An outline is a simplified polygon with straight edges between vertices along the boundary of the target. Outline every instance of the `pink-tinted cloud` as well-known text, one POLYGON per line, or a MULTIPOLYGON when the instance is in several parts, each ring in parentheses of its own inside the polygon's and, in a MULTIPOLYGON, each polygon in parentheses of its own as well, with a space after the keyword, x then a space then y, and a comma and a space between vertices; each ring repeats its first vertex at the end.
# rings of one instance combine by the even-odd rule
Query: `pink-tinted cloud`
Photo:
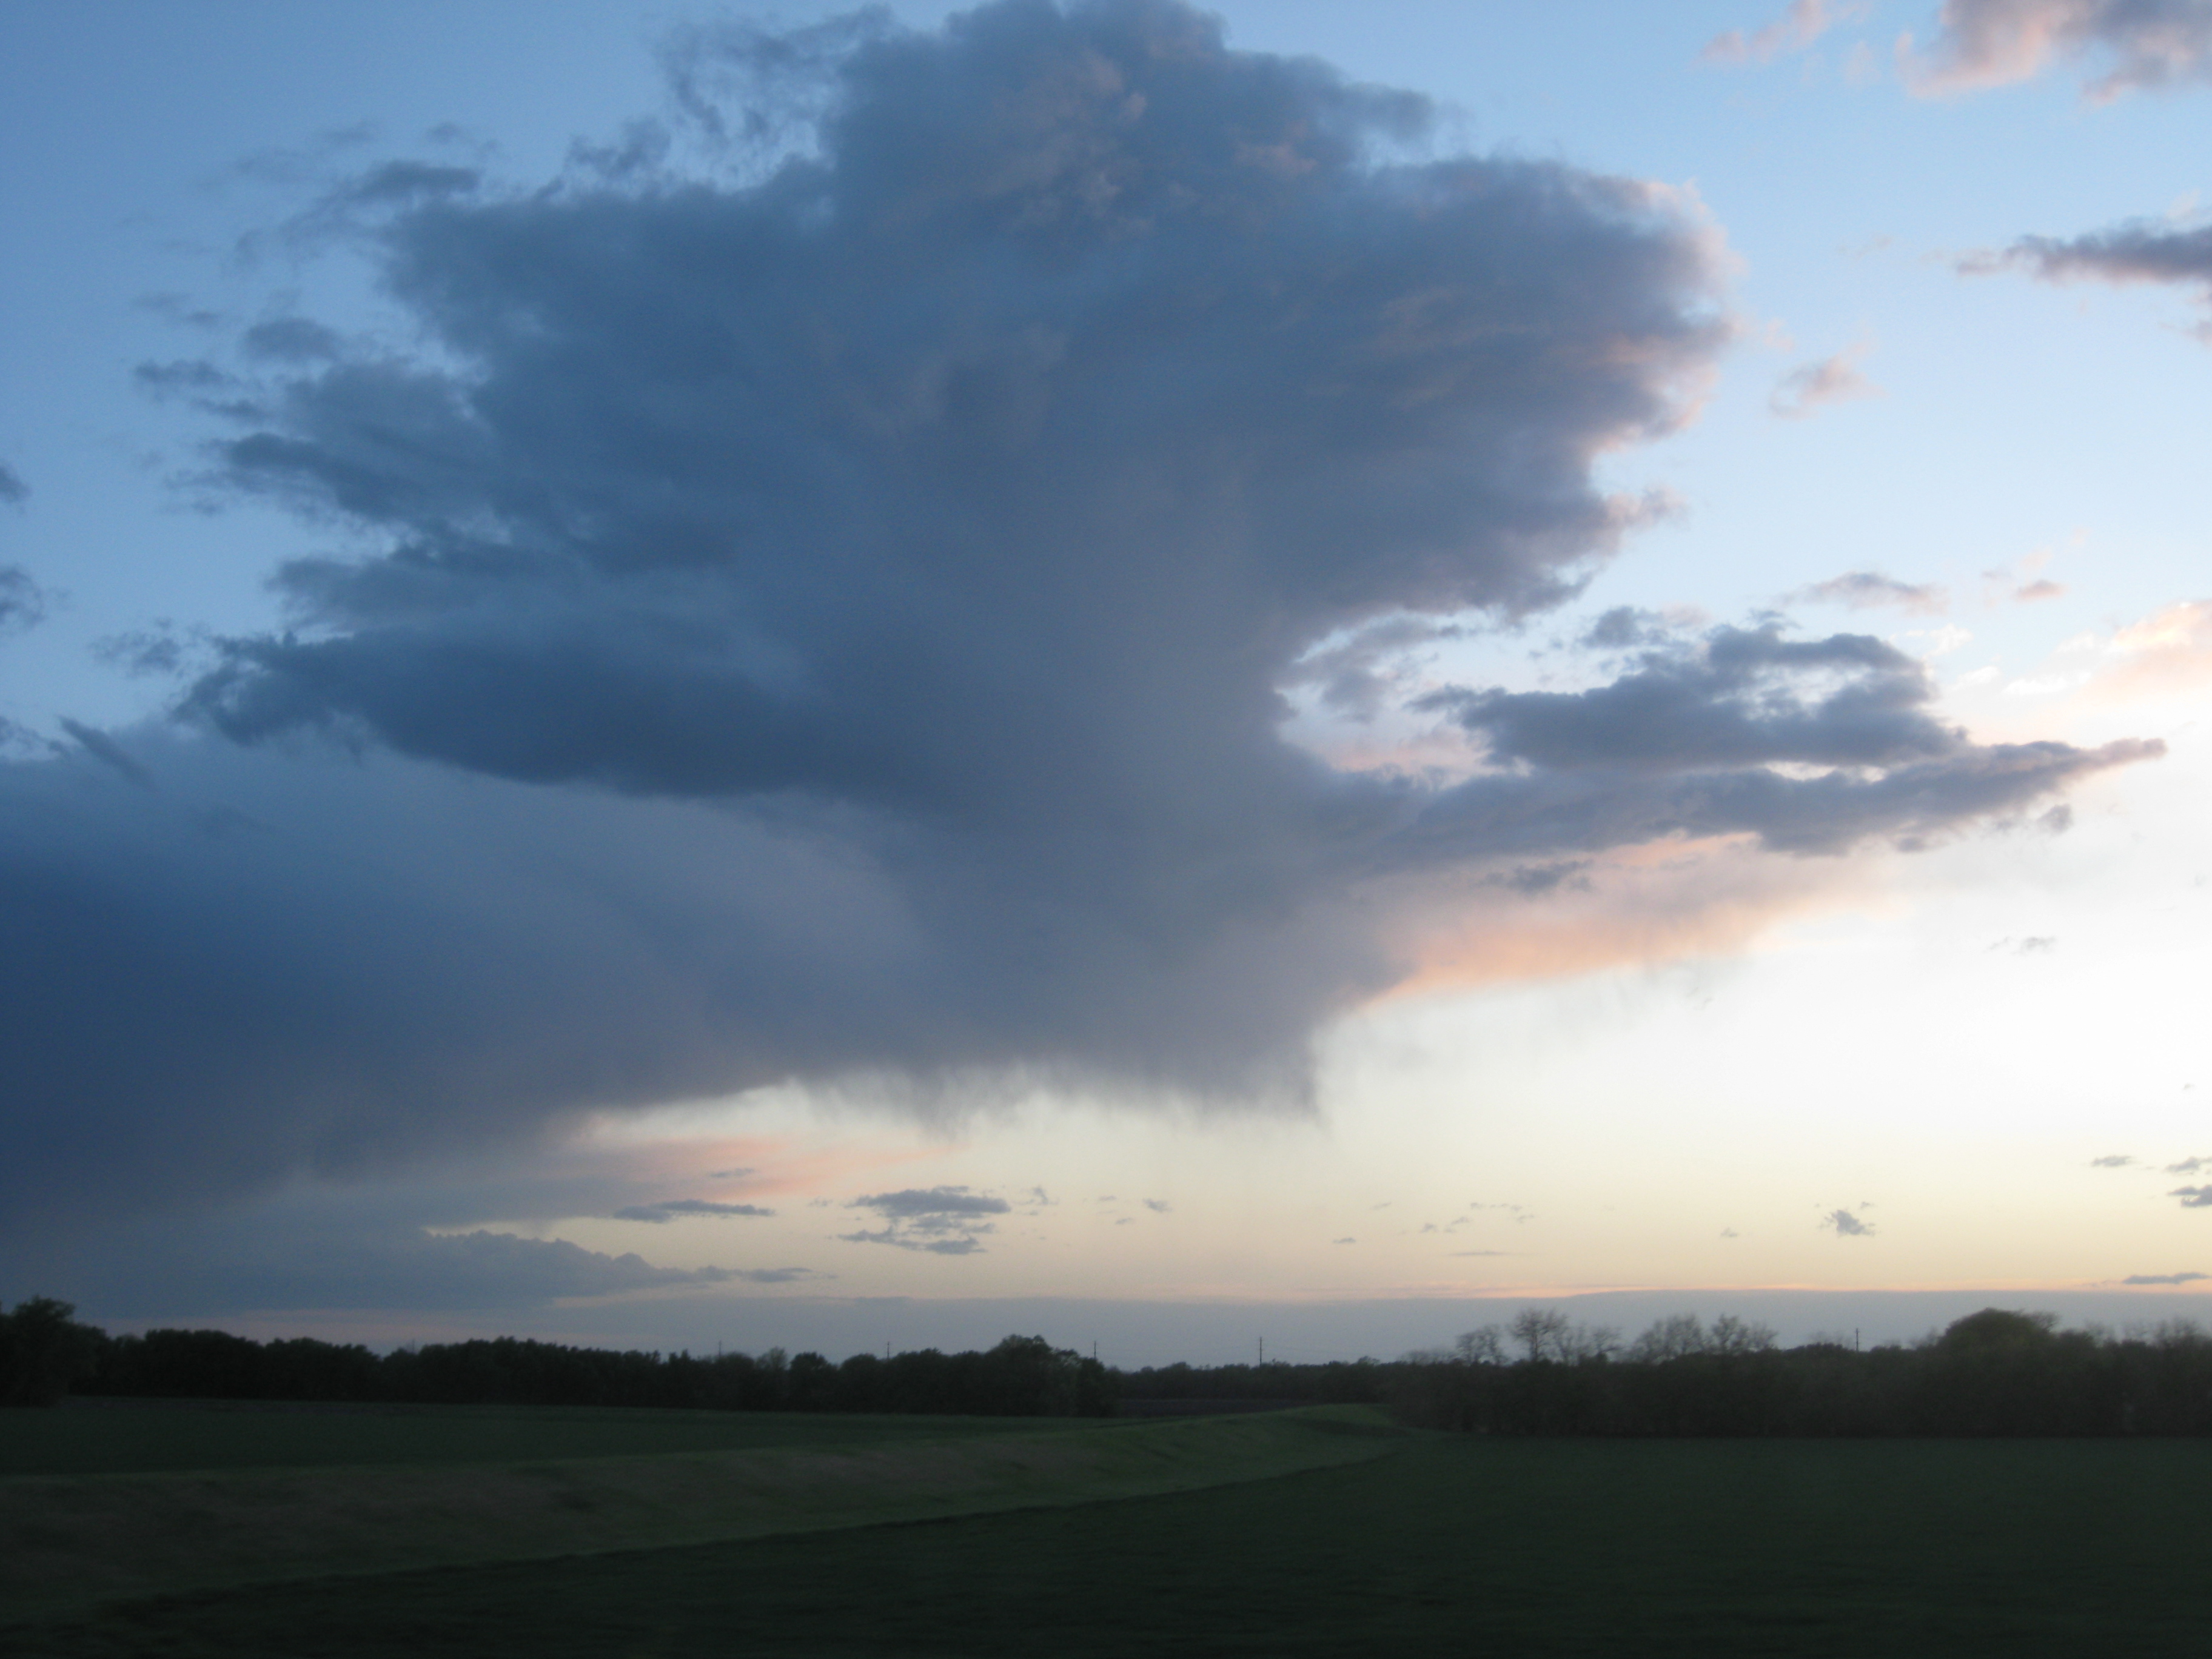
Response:
POLYGON ((2212 685, 2212 599, 2177 602, 2116 633, 2106 648, 2114 663, 2091 683, 2097 696, 2119 700, 2156 697, 2212 685))
POLYGON ((1790 599, 1844 605, 1853 610, 1893 609, 1917 615, 1942 615, 1949 609, 1949 595, 1941 585, 1908 583, 1871 571, 1856 571, 1795 591, 1790 599))
POLYGON ((1768 402, 1771 412, 1783 419, 1802 419, 1830 404, 1883 395, 1883 389, 1863 374, 1856 365, 1864 348, 1855 347, 1793 369, 1778 382, 1768 402))
POLYGON ((1864 7, 1854 4, 1833 5, 1827 0, 1794 0, 1781 16, 1755 31, 1729 30, 1709 40, 1699 56, 1704 62, 1721 64, 1766 64, 1778 56, 1803 50, 1838 23, 1863 13, 1864 7))
POLYGON ((2106 102, 2127 92, 2212 82, 2212 4, 2204 0, 1944 0, 1933 40, 1923 52, 1909 33, 1900 36, 1895 49, 1899 72, 1909 88, 1921 96, 1942 96, 2027 82, 2057 63, 2094 57, 2111 64, 2106 72, 2084 82, 2084 94, 2092 102, 2106 102))

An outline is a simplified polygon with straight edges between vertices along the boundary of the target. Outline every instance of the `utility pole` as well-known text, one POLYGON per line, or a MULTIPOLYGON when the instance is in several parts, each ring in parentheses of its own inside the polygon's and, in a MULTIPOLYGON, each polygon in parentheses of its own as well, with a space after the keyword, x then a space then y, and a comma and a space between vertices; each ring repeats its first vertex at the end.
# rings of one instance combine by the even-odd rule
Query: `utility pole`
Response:
POLYGON ((1264 1353, 1264 1337, 1258 1338, 1258 1364, 1261 1367, 1264 1367, 1265 1361, 1264 1353))

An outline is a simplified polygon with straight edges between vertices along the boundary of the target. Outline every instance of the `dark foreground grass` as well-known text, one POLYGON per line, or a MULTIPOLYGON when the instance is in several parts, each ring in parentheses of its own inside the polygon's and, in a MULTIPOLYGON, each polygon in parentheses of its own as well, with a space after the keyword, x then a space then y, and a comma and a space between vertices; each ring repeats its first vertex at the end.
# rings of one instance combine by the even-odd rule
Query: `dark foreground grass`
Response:
POLYGON ((74 1400, 59 1410, 0 1412, 0 1477, 35 1474, 100 1474, 190 1470, 455 1464, 866 1443, 1085 1426, 1077 1419, 1019 1419, 692 1411, 626 1407, 485 1407, 74 1400))
POLYGON ((2212 1594, 2202 1566, 2212 1445, 2171 1442, 1505 1442, 1422 1436, 1376 1461, 1170 1497, 535 1564, 437 1571, 141 1603, 87 1622, 7 1633, 25 1656, 563 1656, 1462 1654, 1768 1655, 2203 1653, 2212 1594))

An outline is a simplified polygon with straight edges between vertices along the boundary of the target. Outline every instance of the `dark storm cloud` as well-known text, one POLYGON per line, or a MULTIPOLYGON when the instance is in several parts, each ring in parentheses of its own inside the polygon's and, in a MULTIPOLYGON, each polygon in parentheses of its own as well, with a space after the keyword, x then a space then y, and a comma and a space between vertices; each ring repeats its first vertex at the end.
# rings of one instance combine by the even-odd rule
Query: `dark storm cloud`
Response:
MULTIPOLYGON (((915 33, 878 21, 823 35, 694 37, 689 96, 733 81, 760 96, 722 112, 729 170, 580 169, 544 190, 501 191, 465 170, 393 163, 336 192, 422 353, 392 357, 298 330, 242 341, 256 415, 216 455, 232 489, 295 507, 315 539, 374 551, 295 560, 277 574, 294 629, 234 641, 184 699, 185 720, 0 770, 0 937, 27 943, 0 955, 0 1215, 22 1231, 109 1207, 223 1203, 302 1173, 343 1178, 514 1145, 609 1109, 858 1074, 966 1089, 999 1077, 1296 1097, 1308 1085, 1310 1032, 1407 971, 1370 877, 1561 863, 1663 835, 1748 831, 1792 852, 1948 834, 2151 747, 1975 746, 1932 718, 1921 672, 1879 641, 1734 629, 1650 650, 1616 686, 1562 699, 1462 690, 1449 707, 1509 767, 1456 784, 1333 769, 1279 734, 1298 665, 1332 640, 1405 642, 1470 609, 1510 619, 1562 599, 1655 507, 1600 493, 1595 457, 1675 427, 1726 336, 1715 238, 1673 195, 1540 160, 1406 157, 1431 134, 1419 99, 1352 85, 1319 63, 1228 52, 1207 18, 1163 0, 1055 8, 1016 0, 915 33)), ((864 1241, 966 1254, 1000 1211, 897 1211, 864 1241)))
POLYGON ((694 1216, 763 1218, 775 1216, 775 1210, 743 1203, 727 1203, 696 1199, 684 1199, 627 1206, 613 1211, 611 1218, 665 1224, 680 1217, 694 1216))
POLYGON ((1924 91, 1946 93, 2004 84, 2032 76, 2056 59, 2097 56, 2112 67, 2084 88, 2091 100, 2102 102, 2130 91, 2175 87, 2212 80, 2212 6, 2204 0, 1944 0, 1935 36, 1924 58, 1903 53, 1908 80, 1924 91))
MULTIPOLYGON (((2092 280, 2119 284, 2165 283, 2192 289, 2198 303, 2212 308, 2212 226, 2182 229, 2160 221, 2133 220, 2109 229, 2069 239, 2034 236, 2021 239, 1999 253, 1977 255, 1961 262, 1960 269, 1967 275, 1984 275, 2004 269, 2021 270, 2048 282, 2092 280)), ((2197 331, 2202 337, 2212 340, 2212 320, 2197 331)))
POLYGON ((459 1310, 524 1310, 568 1298, 616 1297, 745 1283, 784 1282, 793 1270, 686 1269, 656 1267, 632 1252, 612 1256, 564 1241, 533 1239, 483 1228, 453 1234, 393 1226, 321 1225, 297 1220, 276 1231, 216 1220, 160 1235, 133 1229, 129 1255, 100 1243, 75 1272, 74 1291, 108 1317, 212 1316, 263 1309, 459 1310))

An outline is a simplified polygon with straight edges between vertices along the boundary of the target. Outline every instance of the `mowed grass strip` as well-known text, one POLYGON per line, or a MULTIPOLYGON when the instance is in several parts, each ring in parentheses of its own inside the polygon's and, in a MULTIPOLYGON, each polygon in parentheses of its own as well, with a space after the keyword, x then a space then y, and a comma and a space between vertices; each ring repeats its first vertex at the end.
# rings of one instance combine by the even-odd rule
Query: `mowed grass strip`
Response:
POLYGON ((1425 1435, 1373 1461, 1157 1498, 579 1559, 330 1581, 115 1607, 94 1620, 10 1633, 26 1659, 106 1659, 156 1652, 178 1659, 349 1659, 405 1651, 413 1659, 513 1653, 543 1659, 740 1653, 762 1659, 885 1655, 1082 1659, 1089 1656, 1619 1655, 1646 1659, 1847 1656, 2203 1655, 2211 1595, 2197 1567, 2212 1447, 2198 1442, 1503 1442, 1425 1435))
POLYGON ((13 1479, 0 1482, 0 1603, 15 1617, 50 1615, 117 1598, 336 1575, 382 1574, 435 1565, 510 1561, 811 1531, 1182 1491, 1358 1460, 1387 1450, 1397 1432, 1358 1407, 856 1444, 423 1468, 392 1467, 13 1479))

